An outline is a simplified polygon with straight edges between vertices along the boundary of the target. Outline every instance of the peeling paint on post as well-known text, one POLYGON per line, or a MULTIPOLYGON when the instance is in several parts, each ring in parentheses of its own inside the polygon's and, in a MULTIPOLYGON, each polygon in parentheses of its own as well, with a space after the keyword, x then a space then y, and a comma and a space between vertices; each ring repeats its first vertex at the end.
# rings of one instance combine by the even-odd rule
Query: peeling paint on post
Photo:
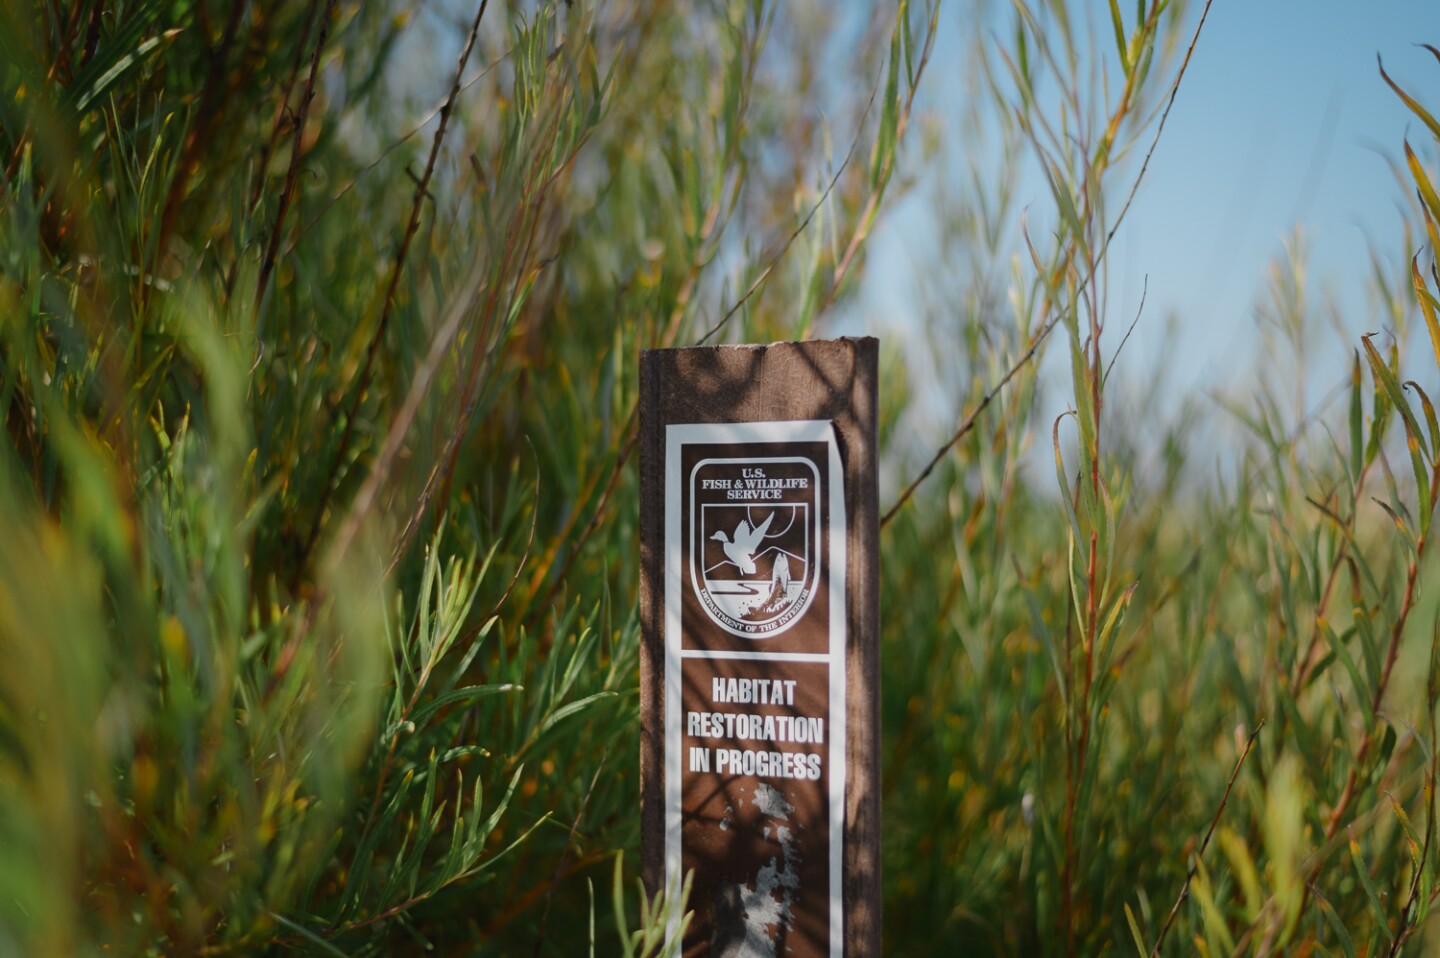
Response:
POLYGON ((683 943, 684 958, 850 958, 879 955, 878 654, 878 577, 875 448, 877 343, 872 338, 833 341, 646 351, 641 360, 642 861, 645 880, 652 893, 695 874, 688 908, 695 914, 683 943))

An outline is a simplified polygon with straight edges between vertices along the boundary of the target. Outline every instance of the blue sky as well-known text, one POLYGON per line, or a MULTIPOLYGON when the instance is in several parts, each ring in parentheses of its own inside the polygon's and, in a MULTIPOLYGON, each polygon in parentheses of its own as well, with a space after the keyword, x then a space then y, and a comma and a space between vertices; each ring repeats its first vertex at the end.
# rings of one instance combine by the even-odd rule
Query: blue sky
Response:
MULTIPOLYGON (((1125 386, 1164 370, 1161 418, 1189 399, 1215 410, 1215 396, 1251 396, 1260 378, 1309 411, 1342 378, 1361 334, 1388 328, 1368 297, 1372 246, 1395 273, 1404 270, 1402 193, 1385 157, 1399 157, 1406 132, 1425 158, 1435 160, 1427 133, 1380 78, 1375 59, 1378 52, 1392 77, 1423 100, 1440 106, 1440 64, 1416 43, 1440 44, 1440 0, 1215 0, 1180 93, 1138 195, 1110 252, 1106 352, 1114 352, 1148 288, 1140 320, 1117 363, 1112 388, 1122 406, 1135 400, 1125 386), (1286 358, 1266 355, 1256 306, 1265 293, 1267 269, 1299 229, 1307 251, 1306 298, 1317 318, 1305 342, 1308 379, 1299 380, 1286 358)), ((911 382, 935 396, 914 424, 916 442, 932 449, 959 417, 956 371, 945 350, 914 335, 919 315, 948 320, 914 299, 915 278, 948 265, 936 257, 931 202, 923 188, 893 205, 871 248, 865 296, 852 318, 869 331, 909 346, 911 382)), ((960 82, 959 54, 973 38, 974 22, 950 10, 927 82, 942 104, 955 97, 943 86, 960 82)), ((1069 387, 1063 342, 1055 340, 1044 368, 1047 380, 1038 421, 1047 423, 1065 408, 1069 387)), ((1017 201, 1034 230, 1053 217, 1053 201, 1043 180, 1031 173, 1020 182, 1017 201)), ((1238 447, 1232 418, 1208 416, 1219 461, 1238 447)), ((1411 374, 1428 384, 1437 378, 1422 331, 1411 374)), ((1071 5, 1094 19, 1097 36, 1109 41, 1108 5, 1071 5)), ((950 164, 936 164, 926 176, 952 177, 950 164)), ((1189 16, 1197 19, 1204 2, 1191 0, 1189 16)))
POLYGON ((1299 226, 1310 254, 1309 291, 1312 304, 1333 296, 1349 339, 1326 330, 1315 344, 1316 358, 1342 364, 1360 333, 1380 329, 1383 321, 1368 304, 1365 289, 1370 243, 1402 266, 1400 191, 1380 151, 1398 157, 1406 130, 1418 145, 1429 137, 1379 77, 1375 56, 1380 53, 1392 78, 1425 100, 1440 101, 1440 65, 1415 43, 1440 43, 1440 4, 1432 0, 1378 0, 1374 2, 1271 0, 1239 2, 1216 1, 1149 174, 1111 262, 1121 316, 1133 312, 1144 277, 1150 282, 1146 314, 1134 336, 1137 359, 1176 356, 1176 385, 1202 388, 1242 366, 1236 359, 1256 342, 1255 302, 1263 289, 1265 267, 1299 226), (1167 337, 1164 316, 1179 314, 1178 341, 1167 337))

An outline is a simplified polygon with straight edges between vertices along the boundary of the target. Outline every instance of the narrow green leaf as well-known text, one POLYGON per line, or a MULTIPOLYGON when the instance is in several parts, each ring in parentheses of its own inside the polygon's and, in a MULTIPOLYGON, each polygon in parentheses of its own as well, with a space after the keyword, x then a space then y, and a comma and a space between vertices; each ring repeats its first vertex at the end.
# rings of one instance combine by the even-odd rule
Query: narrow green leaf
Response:
POLYGON ((419 649, 421 660, 428 659, 429 647, 433 639, 432 616, 432 601, 436 591, 436 583, 440 574, 439 535, 437 531, 436 541, 432 542, 427 549, 419 594, 419 607, 417 615, 416 639, 419 649))
POLYGON ((1437 367, 1440 368, 1440 315, 1440 303, 1429 291, 1418 266, 1418 252, 1412 260, 1411 267, 1413 284, 1431 341, 1437 367))
POLYGON ((1068 711, 1070 707, 1068 686, 1065 670, 1054 634, 1043 619, 1044 614, 1032 588, 1023 590, 1036 629, 1039 633, 1054 675, 1063 708, 1068 711))
MULTIPOLYGON (((1343 639, 1337 636, 1328 623, 1321 623, 1320 630, 1327 641, 1332 653, 1343 665, 1357 694, 1368 688, 1372 684, 1362 680, 1359 670, 1343 639)), ((1373 726, 1374 716, 1367 708, 1365 719, 1368 729, 1373 726)), ((1346 633, 1347 637, 1352 634, 1352 629, 1346 633)))
POLYGON ((421 725, 433 714, 445 706, 461 702, 469 702, 491 695, 522 691, 524 687, 509 683, 467 686, 451 690, 431 700, 414 712, 411 721, 417 725, 421 725))
POLYGON ((1215 839, 1230 864, 1232 873, 1244 893, 1246 920, 1253 922, 1260 915, 1266 897, 1263 891, 1256 864, 1245 841, 1229 829, 1222 827, 1216 832, 1215 839))
POLYGON ((595 896, 593 880, 587 877, 586 881, 588 902, 588 952, 589 958, 595 958, 595 896))
POLYGON ((1128 45, 1126 41, 1122 15, 1117 0, 1109 0, 1109 4, 1117 51, 1124 73, 1128 77, 1131 71, 1131 65, 1129 59, 1128 45))
POLYGON ((1324 916, 1341 945, 1346 958, 1358 958, 1356 948, 1352 937, 1330 902, 1316 893, 1315 897, 1324 916))
POLYGON ((617 697, 619 693, 612 691, 603 691, 592 694, 574 702, 568 704, 552 713, 544 722, 536 733, 536 737, 546 732, 562 721, 592 706, 602 700, 617 697))
POLYGON ((1059 434, 1060 423, 1068 416, 1076 416, 1075 412, 1069 411, 1056 418, 1052 428, 1052 438, 1057 484, 1061 493, 1061 497, 1070 525, 1073 538, 1078 542, 1082 537, 1075 506, 1076 489, 1072 487, 1067 474, 1060 445, 1059 434))
POLYGON ((1138 954, 1142 958, 1147 958, 1149 951, 1146 945, 1136 919, 1128 902, 1125 902, 1124 907, 1129 929, 1138 954))
POLYGON ((624 851, 616 852, 612 878, 612 908, 615 918, 616 929, 619 936, 623 953, 628 956, 634 952, 628 934, 628 919, 626 913, 624 890, 625 886, 623 875, 623 861, 624 851))
POLYGON ((423 822, 429 819, 433 810, 438 777, 437 773, 438 765, 438 755, 432 748, 428 760, 425 787, 418 818, 423 822))
POLYGON ((129 68, 137 63, 159 43, 160 37, 140 39, 165 6, 161 0, 154 0, 141 5, 138 11, 125 21, 99 47, 94 56, 72 79, 58 103, 63 111, 76 115, 80 114, 93 102, 108 91, 129 68))
MULTIPOLYGON (((805 295, 798 317, 798 326, 802 329, 809 329, 820 303, 825 284, 825 262, 824 255, 825 245, 817 223, 817 230, 812 245, 812 253, 810 269, 810 277, 805 288, 805 295)), ((823 217, 823 210, 815 215, 823 217)))
POLYGON ((1414 927, 1420 927, 1424 925, 1435 900, 1435 885, 1436 871, 1434 867, 1427 867, 1421 870, 1421 879, 1417 905, 1417 913, 1414 919, 1414 927))
POLYGON ((1415 100, 1395 83, 1386 72, 1383 66, 1383 62, 1377 53, 1377 62, 1381 76, 1385 82, 1417 117, 1421 119, 1430 130, 1437 140, 1440 140, 1440 123, 1415 100))
POLYGON ((364 833, 354 855, 354 864, 349 870, 344 891, 341 897, 347 912, 353 911, 365 896, 371 875, 370 863, 380 842, 390 834, 390 826, 400 812, 414 780, 414 770, 407 771, 395 789, 380 816, 364 833))
POLYGON ((1358 841, 1352 837, 1348 842, 1351 859, 1363 888, 1377 927, 1383 931, 1388 941, 1393 937, 1388 926, 1388 918, 1381 902, 1378 890, 1369 874, 1369 870, 1364 861, 1358 841))
POLYGON ((874 191, 883 191, 892 169, 898 133, 900 98, 898 85, 901 55, 900 44, 907 3, 901 2, 892 36, 886 83, 880 123, 872 158, 870 177, 870 188, 874 191))
POLYGON ((913 90, 917 81, 913 57, 914 40, 909 18, 902 5, 900 20, 902 31, 902 46, 906 72, 907 85, 913 90))
POLYGON ((1426 225, 1426 233, 1429 240, 1432 256, 1440 254, 1440 229, 1437 225, 1436 218, 1428 204, 1422 203, 1420 208, 1426 225))
POLYGON ((1386 794, 1399 821, 1406 835, 1407 844, 1413 865, 1418 868, 1423 867, 1421 856, 1422 841, 1404 809, 1391 793, 1386 794))
POLYGON ((1420 515, 1419 531, 1422 536, 1428 528, 1430 519, 1429 472, 1426 463, 1430 453, 1413 411, 1404 397, 1400 386, 1393 372, 1374 347, 1369 337, 1365 335, 1362 339, 1377 384, 1383 389, 1394 407, 1401 412, 1407 436, 1407 448, 1410 454, 1418 495, 1420 515))
POLYGON ((1059 171, 1052 171, 1047 166, 1046 170, 1053 196, 1057 203, 1062 219, 1080 250, 1080 261, 1088 259, 1088 244, 1086 239, 1085 228, 1070 190, 1061 177, 1059 171))
MULTIPOLYGON (((479 839, 483 841, 493 832, 504 812, 508 807, 525 767, 521 765, 516 770, 507 788, 505 793, 490 814, 479 827, 478 832, 479 839)), ((478 794, 476 810, 478 814, 478 794)))
POLYGON ((1429 217, 1440 217, 1440 199, 1423 166, 1406 139, 1402 143, 1408 166, 1424 204, 1425 209, 1429 217))
POLYGON ((1364 457, 1363 422, 1362 374, 1358 350, 1353 352, 1349 417, 1350 445, 1350 469, 1353 482, 1358 482, 1363 467, 1364 457))
POLYGON ((346 952, 342 951, 332 943, 324 939, 309 929, 277 912, 271 911, 269 914, 274 921, 308 941, 325 953, 340 958, 349 958, 346 952))
POLYGON ((1414 380, 1407 380, 1402 386, 1414 390, 1420 398, 1429 433, 1430 447, 1436 450, 1440 450, 1440 422, 1437 418, 1436 411, 1427 393, 1414 380))
POLYGON ((1101 643, 1100 666, 1098 671, 1102 674, 1108 672, 1120 625, 1139 585, 1137 581, 1130 584, 1115 602, 1102 626, 1099 638, 1101 643))
POLYGON ((1413 547, 1415 542, 1414 537, 1405 519, 1388 503, 1372 495, 1371 500, 1386 512, 1399 530, 1407 537, 1413 547))
POLYGON ((1030 74, 1029 54, 1027 36, 1023 18, 1017 15, 1015 24, 1015 47, 1017 54, 1016 58, 1018 65, 1017 72, 1021 95, 1028 100, 1030 88, 1030 74))

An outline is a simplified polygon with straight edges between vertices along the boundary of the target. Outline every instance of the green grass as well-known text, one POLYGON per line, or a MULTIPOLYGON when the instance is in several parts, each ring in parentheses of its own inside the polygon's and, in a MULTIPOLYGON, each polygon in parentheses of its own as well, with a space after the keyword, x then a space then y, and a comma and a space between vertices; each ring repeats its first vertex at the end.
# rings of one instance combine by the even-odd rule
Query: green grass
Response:
MULTIPOLYGON (((666 905, 638 892, 636 364, 641 348, 828 335, 853 315, 871 234, 925 169, 947 178, 937 213, 948 272, 925 279, 915 331, 961 383, 950 443, 917 452, 912 425, 935 401, 908 388, 902 349, 887 345, 881 453, 898 490, 882 531, 885 935, 887 954, 1425 954, 1435 948, 1438 617, 1430 527, 1440 483, 1440 427, 1427 394, 1440 368, 1435 96, 1394 87, 1416 117, 1402 168, 1416 189, 1404 241, 1414 263, 1375 259, 1376 313, 1336 401, 1312 411, 1268 378, 1164 424, 1110 372, 1130 320, 1108 308, 1107 245, 1138 190, 1207 12, 1195 4, 1109 4, 1094 35, 1078 3, 978 9, 879 3, 848 24, 822 3, 365 5, 352 0, 0 4, 0 744, 0 952, 24 954, 658 954, 666 905), (934 87, 937 33, 969 29, 971 91, 957 114, 934 87), (1219 478, 1191 438, 1221 420, 1241 423, 1248 438, 1219 478), (1032 166, 1049 180, 1050 209, 1020 209, 1015 171, 1032 166), (1041 422, 1039 394, 1065 388, 1070 413, 1041 422), (935 131, 949 125, 982 146, 951 156, 935 131), (1069 383, 1041 380, 1047 353, 1069 383)), ((1275 362, 1297 362, 1322 325, 1304 301, 1300 254, 1275 266, 1275 362)))

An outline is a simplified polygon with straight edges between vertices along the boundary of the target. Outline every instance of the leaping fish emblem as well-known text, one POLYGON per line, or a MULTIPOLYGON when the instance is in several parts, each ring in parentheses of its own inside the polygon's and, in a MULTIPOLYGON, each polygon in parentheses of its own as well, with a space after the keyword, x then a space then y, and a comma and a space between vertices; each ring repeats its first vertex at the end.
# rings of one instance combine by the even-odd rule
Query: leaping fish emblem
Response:
POLYGON ((726 532, 716 531, 711 538, 722 543, 724 552, 728 559, 737 566, 743 575, 753 575, 758 571, 753 557, 762 542, 775 514, 774 511, 753 529, 746 520, 741 520, 732 536, 727 539, 726 532))

